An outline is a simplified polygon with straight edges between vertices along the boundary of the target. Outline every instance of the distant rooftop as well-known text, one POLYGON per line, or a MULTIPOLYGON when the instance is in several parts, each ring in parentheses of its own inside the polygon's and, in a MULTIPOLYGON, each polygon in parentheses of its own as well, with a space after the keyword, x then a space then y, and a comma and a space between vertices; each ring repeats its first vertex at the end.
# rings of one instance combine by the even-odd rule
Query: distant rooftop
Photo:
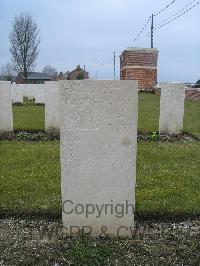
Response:
MULTIPOLYGON (((50 80, 49 75, 45 73, 39 72, 28 72, 27 79, 28 80, 50 80)), ((17 77, 17 79, 19 78, 23 78, 23 74, 24 73, 20 72, 17 77)))
POLYGON ((39 72, 29 72, 27 78, 27 79, 36 80, 45 80, 49 79, 49 75, 45 73, 39 72))
POLYGON ((158 52, 157 48, 148 48, 134 47, 127 47, 122 53, 126 51, 134 51, 132 52, 136 51, 139 52, 139 51, 148 53, 153 51, 154 52, 158 52))

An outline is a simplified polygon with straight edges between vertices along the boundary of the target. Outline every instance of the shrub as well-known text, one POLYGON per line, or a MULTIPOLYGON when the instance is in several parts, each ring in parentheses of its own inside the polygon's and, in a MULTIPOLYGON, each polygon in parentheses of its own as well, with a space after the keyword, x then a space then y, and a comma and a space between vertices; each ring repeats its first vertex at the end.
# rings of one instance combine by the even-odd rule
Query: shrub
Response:
POLYGON ((35 105, 35 98, 32 99, 28 99, 28 97, 24 97, 23 100, 23 105, 26 106, 31 106, 35 105))
POLYGON ((14 101, 13 106, 23 106, 23 103, 19 102, 15 102, 14 101))
POLYGON ((83 80, 84 78, 84 73, 81 71, 76 77, 77 80, 83 80))

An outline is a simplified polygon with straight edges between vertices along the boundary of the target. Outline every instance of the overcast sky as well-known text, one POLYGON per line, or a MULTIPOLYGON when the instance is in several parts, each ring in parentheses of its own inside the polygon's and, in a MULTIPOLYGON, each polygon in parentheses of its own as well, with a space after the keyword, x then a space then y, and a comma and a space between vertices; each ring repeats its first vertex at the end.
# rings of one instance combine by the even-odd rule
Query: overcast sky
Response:
MULTIPOLYGON (((133 46, 150 48, 150 39, 147 35, 150 29, 149 24, 146 30, 136 43, 132 43, 136 36, 152 13, 156 13, 173 0, 64 0, 0 0, 0 66, 10 61, 9 44, 9 33, 12 28, 12 21, 14 17, 22 12, 29 12, 33 17, 40 28, 41 43, 40 46, 40 53, 37 62, 36 70, 40 71, 46 64, 52 65, 59 71, 67 72, 73 70, 78 64, 86 66, 91 78, 106 79, 113 79, 113 51, 115 50, 117 54, 117 77, 119 77, 119 61, 118 57, 121 51, 127 47, 133 46)), ((178 19, 159 30, 155 31, 154 43, 154 47, 159 49, 158 74, 158 81, 183 81, 196 82, 200 77, 200 4, 178 19)), ((154 18, 156 24, 162 24, 162 21, 167 19, 186 5, 194 2, 187 7, 192 7, 199 0, 177 0, 171 6, 159 15, 154 18)))

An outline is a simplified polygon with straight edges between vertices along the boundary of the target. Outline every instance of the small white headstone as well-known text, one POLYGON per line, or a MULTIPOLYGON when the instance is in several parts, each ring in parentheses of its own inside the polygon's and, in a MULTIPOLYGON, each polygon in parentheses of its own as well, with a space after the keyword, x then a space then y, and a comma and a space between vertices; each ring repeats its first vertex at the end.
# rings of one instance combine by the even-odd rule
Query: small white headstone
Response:
POLYGON ((35 88, 35 104, 44 104, 45 102, 45 94, 44 96, 45 92, 45 85, 43 84, 37 84, 35 88))
POLYGON ((13 120, 12 107, 11 88, 11 83, 6 81, 0 81, 0 132, 6 132, 13 131, 13 120))
POLYGON ((65 233, 69 235, 82 232, 89 233, 93 236, 106 236, 104 235, 130 237, 134 224, 135 191, 136 171, 137 129, 138 89, 136 81, 85 81, 60 81, 61 89, 60 94, 61 108, 60 112, 61 124, 61 150, 62 196, 63 210, 62 214, 65 233))
POLYGON ((159 133, 177 134, 181 133, 181 132, 183 128, 184 106, 185 92, 185 84, 179 83, 163 83, 161 86, 160 110, 159 127, 159 133))
POLYGON ((57 81, 46 81, 45 84, 45 130, 49 130, 53 129, 57 131, 60 131, 60 126, 59 107, 59 82, 57 81))

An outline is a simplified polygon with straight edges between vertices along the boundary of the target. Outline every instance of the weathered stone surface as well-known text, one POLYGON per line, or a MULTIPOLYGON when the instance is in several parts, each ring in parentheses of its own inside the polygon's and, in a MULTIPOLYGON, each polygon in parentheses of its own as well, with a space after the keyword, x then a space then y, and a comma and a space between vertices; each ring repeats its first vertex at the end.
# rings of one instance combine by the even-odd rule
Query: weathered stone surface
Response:
POLYGON ((13 130, 13 120, 12 107, 11 88, 11 83, 6 81, 0 81, 0 132, 8 132, 13 130))
POLYGON ((60 129, 60 125, 59 108, 59 82, 55 81, 46 81, 45 84, 45 130, 48 130, 53 129, 57 131, 61 130, 60 129))
POLYGON ((160 110, 159 127, 159 132, 161 133, 178 134, 182 131, 183 127, 184 108, 185 90, 185 84, 179 83, 163 83, 161 86, 160 110))
POLYGON ((14 83, 12 84, 11 85, 11 92, 12 102, 14 103, 18 102, 23 103, 23 91, 20 86, 14 83))
POLYGON ((113 236, 130 236, 134 221, 136 166, 137 132, 138 90, 136 81, 61 81, 60 84, 61 89, 60 93, 61 107, 60 115, 61 123, 61 163, 62 181, 63 223, 66 234, 78 233, 81 229, 85 232, 90 232, 92 236, 103 236, 107 234, 113 236))

